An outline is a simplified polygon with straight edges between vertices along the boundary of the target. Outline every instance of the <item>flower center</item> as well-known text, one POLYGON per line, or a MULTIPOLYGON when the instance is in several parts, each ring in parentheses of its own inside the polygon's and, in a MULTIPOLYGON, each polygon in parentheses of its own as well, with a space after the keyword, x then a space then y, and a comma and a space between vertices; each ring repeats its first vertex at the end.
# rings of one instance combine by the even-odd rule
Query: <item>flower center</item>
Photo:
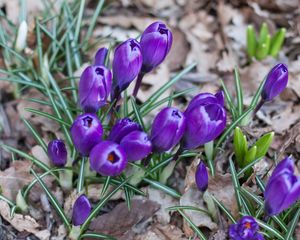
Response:
POLYGON ((103 76, 104 74, 104 70, 101 68, 97 67, 95 70, 95 71, 97 75, 102 75, 103 76))
POLYGON ((114 163, 118 162, 119 158, 120 160, 119 155, 118 157, 114 151, 113 151, 109 153, 107 159, 109 161, 112 163, 114 163))
POLYGON ((90 117, 88 116, 84 118, 83 121, 83 125, 86 127, 90 128, 92 125, 93 119, 90 117))
POLYGON ((245 228, 250 229, 251 227, 251 223, 250 222, 246 222, 245 224, 245 228))
POLYGON ((159 33, 163 34, 167 34, 168 32, 168 31, 165 25, 164 24, 160 24, 158 28, 159 33))
POLYGON ((172 112, 172 117, 178 118, 182 118, 182 117, 179 112, 180 111, 174 110, 172 112))
POLYGON ((132 51, 135 51, 137 46, 136 42, 133 40, 130 41, 130 46, 132 51))

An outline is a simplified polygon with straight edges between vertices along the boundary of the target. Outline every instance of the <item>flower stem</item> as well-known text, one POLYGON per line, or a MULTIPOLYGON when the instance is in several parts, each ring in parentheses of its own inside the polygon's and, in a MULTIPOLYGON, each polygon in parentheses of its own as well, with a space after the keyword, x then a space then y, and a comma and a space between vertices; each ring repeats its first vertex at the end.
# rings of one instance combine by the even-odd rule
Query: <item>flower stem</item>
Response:
POLYGON ((252 114, 253 118, 256 114, 258 112, 265 102, 265 100, 261 99, 257 106, 256 107, 253 112, 253 116, 252 114))
POLYGON ((177 161, 180 155, 184 150, 182 146, 183 145, 180 145, 177 151, 174 155, 172 161, 177 161))
POLYGON ((142 72, 140 72, 137 78, 136 84, 132 95, 133 95, 133 96, 135 99, 140 88, 142 81, 143 78, 145 74, 142 72))
POLYGON ((214 141, 211 141, 209 142, 204 145, 205 153, 208 163, 212 176, 216 175, 215 174, 215 171, 213 161, 214 145, 214 141))

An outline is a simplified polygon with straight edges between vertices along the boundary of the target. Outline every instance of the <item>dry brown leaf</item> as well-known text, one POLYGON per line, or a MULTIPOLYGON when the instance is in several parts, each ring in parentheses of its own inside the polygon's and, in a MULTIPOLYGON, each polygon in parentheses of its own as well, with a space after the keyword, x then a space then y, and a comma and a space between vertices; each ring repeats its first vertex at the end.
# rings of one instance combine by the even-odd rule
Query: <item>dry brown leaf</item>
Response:
MULTIPOLYGON (((100 197, 104 184, 89 184, 87 188, 87 197, 93 201, 99 201, 100 197)), ((114 200, 124 199, 124 192, 121 190, 120 190, 109 199, 114 200)), ((107 190, 109 192, 113 190, 113 186, 109 186, 107 190)))
POLYGON ((42 240, 47 240, 50 238, 50 234, 49 230, 45 229, 46 230, 40 230, 41 226, 37 223, 35 219, 28 215, 15 214, 11 219, 10 214, 10 210, 9 205, 5 202, 1 200, 0 201, 0 215, 16 229, 20 232, 25 231, 33 234, 42 240))
POLYGON ((129 211, 126 203, 124 202, 119 204, 110 212, 99 216, 93 220, 89 228, 93 231, 108 234, 113 236, 119 239, 130 239, 127 237, 133 230, 138 231, 136 225, 138 224, 140 225, 147 220, 152 217, 155 212, 160 208, 159 204, 149 200, 138 200, 136 199, 131 201, 131 210, 129 211))
POLYGON ((73 206, 75 202, 79 196, 81 194, 78 194, 76 189, 72 191, 65 200, 64 204, 64 208, 63 208, 66 215, 70 220, 72 215, 73 206))
POLYGON ((50 160, 49 160, 48 156, 40 145, 36 145, 32 147, 31 152, 33 156, 39 160, 44 163, 48 166, 52 165, 51 164, 50 160))
POLYGON ((183 236, 183 232, 178 228, 172 225, 166 225, 156 224, 152 226, 151 227, 146 233, 139 235, 134 238, 134 240, 182 240, 187 239, 183 236))
POLYGON ((234 215, 232 216, 237 216, 238 214, 238 208, 235 195, 235 190, 233 185, 232 180, 231 174, 228 173, 224 175, 217 174, 215 177, 209 177, 208 192, 216 197, 219 201, 223 203, 226 208, 234 215))
POLYGON ((19 161, 14 161, 10 164, 12 165, 4 171, 0 171, 0 185, 2 192, 3 195, 9 199, 15 201, 16 197, 17 194, 20 189, 26 185, 28 185, 34 178, 30 173, 31 165, 32 167, 32 162, 25 160, 19 161))
POLYGON ((149 187, 148 187, 146 191, 148 196, 149 200, 153 201, 161 205, 160 209, 155 213, 159 222, 162 224, 168 224, 170 221, 170 214, 168 210, 165 210, 169 207, 178 205, 178 201, 172 197, 159 190, 149 187))
MULTIPOLYGON (((190 206, 202 209, 207 211, 203 198, 203 193, 196 188, 195 187, 191 187, 184 193, 180 199, 180 205, 183 206, 190 206)), ((200 212, 196 211, 184 210, 184 212, 196 226, 201 227, 206 227, 210 229, 211 230, 216 230, 218 226, 212 220, 207 214, 200 212)), ((184 223, 187 224, 188 226, 188 223, 184 223)))

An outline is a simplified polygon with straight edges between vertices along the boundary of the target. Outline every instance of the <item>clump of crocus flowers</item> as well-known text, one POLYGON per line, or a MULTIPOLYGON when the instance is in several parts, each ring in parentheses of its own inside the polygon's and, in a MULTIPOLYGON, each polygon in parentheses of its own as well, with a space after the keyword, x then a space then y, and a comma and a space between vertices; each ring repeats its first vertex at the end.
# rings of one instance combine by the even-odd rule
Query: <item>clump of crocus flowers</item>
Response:
MULTIPOLYGON (((107 48, 100 48, 95 55, 94 63, 86 68, 81 75, 79 83, 79 105, 83 112, 74 120, 70 129, 70 135, 76 151, 81 157, 89 159, 89 169, 102 176, 116 177, 122 174, 129 163, 149 159, 153 156, 174 153, 173 160, 177 160, 180 154, 186 151, 193 150, 211 143, 222 134, 226 127, 227 117, 224 102, 224 92, 220 91, 214 94, 210 93, 201 93, 195 96, 184 110, 170 106, 162 108, 155 116, 149 129, 143 126, 127 116, 119 119, 114 113, 119 111, 119 106, 122 94, 136 78, 136 84, 132 95, 136 97, 144 75, 150 72, 162 63, 170 51, 172 44, 172 34, 165 24, 156 21, 146 28, 139 41, 135 39, 129 39, 119 44, 114 51, 112 63, 112 70, 109 69, 109 52, 107 48), (106 109, 109 103, 113 106, 105 120, 98 117, 99 110, 106 109)), ((267 214, 271 216, 279 213, 299 199, 300 195, 299 179, 293 173, 294 164, 291 158, 286 158, 276 167, 266 187, 265 196, 265 209, 267 214), (278 185, 284 194, 277 196, 274 190, 278 185)), ((264 84, 261 96, 261 101, 256 111, 266 102, 271 100, 283 91, 287 84, 288 78, 288 70, 284 64, 278 64, 269 73, 264 84)), ((258 225, 253 217, 244 217, 236 224, 231 225, 229 232, 231 239, 264 239, 258 231, 258 225)), ((91 205, 86 195, 81 193, 74 204, 72 220, 74 227, 83 224, 91 212, 91 205)), ((67 150, 62 140, 52 140, 48 146, 48 155, 53 164, 58 167, 66 166, 67 160, 67 150)), ((203 192, 207 190, 209 176, 205 161, 201 160, 195 174, 195 181, 198 189, 203 192)))

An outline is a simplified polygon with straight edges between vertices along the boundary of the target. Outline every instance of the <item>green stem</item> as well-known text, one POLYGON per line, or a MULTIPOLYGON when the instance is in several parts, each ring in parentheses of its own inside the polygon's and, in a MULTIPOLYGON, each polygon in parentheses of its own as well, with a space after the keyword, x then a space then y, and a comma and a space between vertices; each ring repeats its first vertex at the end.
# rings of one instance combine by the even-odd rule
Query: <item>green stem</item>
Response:
POLYGON ((215 172, 213 160, 214 150, 214 141, 211 141, 209 142, 204 145, 205 153, 208 163, 212 176, 215 176, 215 172))

